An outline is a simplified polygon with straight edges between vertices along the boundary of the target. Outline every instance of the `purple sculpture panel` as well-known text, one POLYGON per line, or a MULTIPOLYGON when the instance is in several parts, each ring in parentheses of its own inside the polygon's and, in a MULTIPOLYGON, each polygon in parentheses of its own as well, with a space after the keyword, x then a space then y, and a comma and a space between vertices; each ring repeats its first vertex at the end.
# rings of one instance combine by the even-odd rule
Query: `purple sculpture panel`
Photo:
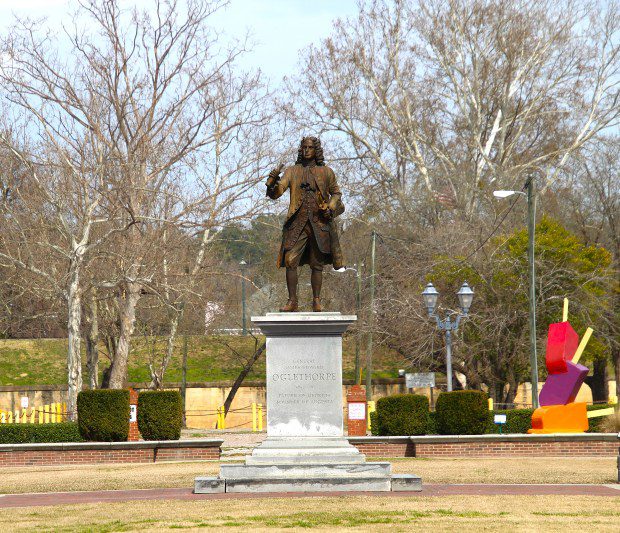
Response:
POLYGON ((539 402, 541 406, 558 405, 564 405, 574 401, 588 373, 588 368, 580 364, 567 361, 567 372, 558 374, 549 374, 539 396, 539 402))

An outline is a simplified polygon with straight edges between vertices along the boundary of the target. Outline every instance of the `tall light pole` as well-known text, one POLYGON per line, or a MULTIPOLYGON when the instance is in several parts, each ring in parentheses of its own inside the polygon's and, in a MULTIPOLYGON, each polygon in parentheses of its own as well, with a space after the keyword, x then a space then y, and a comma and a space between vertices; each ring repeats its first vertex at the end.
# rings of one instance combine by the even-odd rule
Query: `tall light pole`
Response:
POLYGON ((368 324, 369 328, 367 340, 366 367, 366 376, 365 380, 367 401, 372 401, 372 332, 374 325, 374 304, 375 282, 375 264, 376 242, 376 234, 375 230, 372 230, 371 237, 371 254, 370 277, 369 313, 368 324))
POLYGON ((467 317, 474 296, 474 292, 465 281, 457 293, 461 309, 453 322, 449 313, 443 321, 435 312, 439 294, 432 283, 428 283, 425 289, 422 293, 427 307, 428 315, 436 319, 437 326, 440 330, 445 331, 446 341, 446 366, 447 388, 448 392, 453 391, 452 380, 452 331, 457 331, 461 319, 467 317))
POLYGON ((245 260, 241 260, 239 264, 241 268, 241 288, 242 310, 242 335, 247 335, 246 310, 246 296, 245 273, 245 268, 247 264, 245 260))
POLYGON ((506 198, 516 194, 527 197, 528 213, 528 263, 529 285, 529 302, 530 348, 531 384, 532 408, 539 408, 538 393, 538 371, 536 337, 536 301, 534 247, 535 243, 535 226, 536 198, 534 192, 534 177, 529 175, 526 185, 527 193, 520 191, 514 191, 504 190, 494 191, 493 195, 497 198, 506 198))

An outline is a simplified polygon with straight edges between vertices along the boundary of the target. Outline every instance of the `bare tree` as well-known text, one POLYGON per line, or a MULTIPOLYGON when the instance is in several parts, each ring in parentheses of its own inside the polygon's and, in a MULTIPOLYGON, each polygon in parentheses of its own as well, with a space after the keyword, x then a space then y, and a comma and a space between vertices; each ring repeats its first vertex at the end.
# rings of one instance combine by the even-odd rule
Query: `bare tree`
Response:
POLYGON ((620 116, 618 76, 620 67, 619 14, 617 2, 580 2, 569 0, 520 0, 514 3, 495 0, 372 0, 361 2, 358 18, 336 22, 332 36, 304 53, 302 74, 289 80, 289 112, 296 122, 339 139, 347 157, 359 161, 359 186, 380 196, 383 211, 397 209, 412 218, 428 219, 422 205, 449 193, 468 219, 474 217, 491 195, 484 185, 494 182, 497 187, 521 185, 527 172, 535 168, 543 174, 542 189, 560 177, 564 164, 599 132, 616 125, 620 116))
POLYGON ((0 70, 0 83, 4 84, 7 99, 24 110, 29 121, 24 126, 37 132, 38 142, 31 149, 16 140, 16 135, 7 132, 0 134, 0 143, 9 151, 22 170, 14 179, 11 188, 11 199, 3 203, 4 226, 0 244, 0 261, 6 266, 30 272, 38 282, 38 290, 61 296, 67 307, 68 350, 67 355, 68 389, 68 409, 71 418, 75 418, 77 395, 82 387, 82 376, 80 346, 81 338, 82 276, 90 251, 114 233, 113 229, 102 232, 98 238, 93 238, 93 228, 106 221, 97 215, 101 200, 102 177, 98 170, 96 158, 100 156, 84 143, 77 131, 62 123, 58 108, 39 100, 31 101, 23 87, 28 85, 16 62, 10 70, 10 77, 6 69, 0 70))
MULTIPOLYGON (((154 0, 152 11, 123 10, 117 0, 85 0, 79 3, 72 28, 65 28, 63 53, 52 33, 41 34, 37 22, 18 19, 3 44, 4 60, 0 78, 9 105, 22 110, 24 133, 36 130, 38 142, 31 154, 5 134, 1 140, 28 171, 57 220, 58 231, 65 240, 65 248, 59 247, 70 265, 65 289, 69 310, 69 358, 71 398, 81 386, 79 347, 81 312, 80 274, 89 255, 113 233, 115 240, 97 260, 109 275, 96 281, 100 290, 114 291, 118 302, 118 335, 109 376, 109 387, 122 387, 126 379, 127 363, 138 303, 144 292, 155 291, 159 247, 170 228, 201 228, 208 243, 208 230, 223 219, 236 216, 236 202, 247 199, 253 182, 247 178, 248 165, 243 148, 236 168, 231 165, 213 173, 211 151, 222 156, 231 143, 242 137, 249 148, 265 134, 249 132, 248 127, 265 125, 258 75, 236 75, 232 69, 235 58, 245 50, 243 44, 223 49, 207 20, 224 2, 203 0, 190 0, 181 6, 177 1, 154 0)), ((15 256, 5 257, 16 265, 32 270, 36 267, 15 256)), ((52 277, 43 269, 36 273, 52 282, 52 277)), ((259 165, 260 157, 252 157, 253 165, 259 165)))
MULTIPOLYGON (((605 314, 605 323, 596 333, 599 341, 603 342, 614 366, 616 386, 620 391, 620 292, 618 288, 620 268, 620 148, 618 135, 596 139, 597 143, 585 150, 577 161, 570 166, 566 187, 553 187, 550 192, 549 208, 561 216, 565 216, 566 220, 584 241, 599 246, 604 246, 612 255, 615 272, 615 283, 610 289, 612 302, 605 314)), ((592 388, 595 400, 606 400, 608 395, 607 386, 607 371, 608 357, 600 357, 594 360, 593 376, 589 376, 589 384, 592 388)))

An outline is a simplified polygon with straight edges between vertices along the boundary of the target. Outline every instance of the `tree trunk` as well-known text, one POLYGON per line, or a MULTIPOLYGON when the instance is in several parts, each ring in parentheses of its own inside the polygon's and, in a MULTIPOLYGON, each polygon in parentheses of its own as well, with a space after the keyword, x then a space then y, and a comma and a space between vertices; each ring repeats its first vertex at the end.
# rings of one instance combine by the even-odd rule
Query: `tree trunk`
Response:
POLYGON ((99 356, 97 344, 99 339, 98 324, 98 312, 96 298, 95 294, 93 292, 89 308, 89 326, 87 331, 86 342, 87 367, 89 378, 89 386, 91 390, 98 389, 98 362, 99 356))
POLYGON ((607 370, 607 360, 604 358, 594 359, 593 368, 593 376, 586 376, 585 383, 591 388, 592 392, 593 402, 607 402, 609 398, 607 370))
POLYGON ((149 367, 151 375, 151 381, 148 388, 155 389, 159 389, 163 386, 164 374, 174 354, 174 343, 178 329, 178 325, 183 311, 180 311, 175 313, 170 322, 170 332, 167 341, 167 347, 166 354, 161 364, 159 369, 155 369, 155 364, 150 364, 149 367))
POLYGON ((612 345, 611 351, 612 359, 614 367, 615 380, 616 384, 616 397, 620 396, 620 346, 612 345))
POLYGON ((233 384, 229 393, 224 403, 224 410, 225 414, 227 414, 237 391, 247 375, 251 370, 253 366, 265 349, 266 345, 266 342, 263 342, 243 368, 233 384))
POLYGON ((131 344, 131 338, 134 332, 136 307, 141 295, 141 287, 139 283, 132 282, 126 284, 119 297, 119 306, 120 332, 116 352, 112 361, 110 373, 109 388, 114 389, 120 389, 126 387, 128 358, 131 344))
POLYGON ((77 420, 77 397, 82 388, 81 342, 81 336, 80 332, 81 322, 81 295, 79 285, 79 271, 74 266, 70 273, 70 282, 67 296, 68 304, 68 341, 67 364, 68 395, 67 408, 69 420, 73 421, 77 420))

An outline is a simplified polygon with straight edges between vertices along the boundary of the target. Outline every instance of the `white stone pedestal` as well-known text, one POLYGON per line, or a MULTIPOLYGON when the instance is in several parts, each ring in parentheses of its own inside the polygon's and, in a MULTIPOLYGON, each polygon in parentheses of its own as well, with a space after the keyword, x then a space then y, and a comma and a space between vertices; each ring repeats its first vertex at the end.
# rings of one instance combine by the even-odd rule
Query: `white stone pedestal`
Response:
POLYGON ((342 334, 358 317, 332 313, 270 313, 262 317, 252 317, 252 321, 266 335, 267 425, 267 439, 246 458, 245 464, 222 464, 219 478, 200 477, 195 480, 195 493, 233 492, 371 491, 408 490, 421 490, 421 480, 416 476, 399 476, 397 483, 392 483, 391 464, 386 462, 366 463, 364 455, 348 442, 343 432, 342 371, 342 334))

